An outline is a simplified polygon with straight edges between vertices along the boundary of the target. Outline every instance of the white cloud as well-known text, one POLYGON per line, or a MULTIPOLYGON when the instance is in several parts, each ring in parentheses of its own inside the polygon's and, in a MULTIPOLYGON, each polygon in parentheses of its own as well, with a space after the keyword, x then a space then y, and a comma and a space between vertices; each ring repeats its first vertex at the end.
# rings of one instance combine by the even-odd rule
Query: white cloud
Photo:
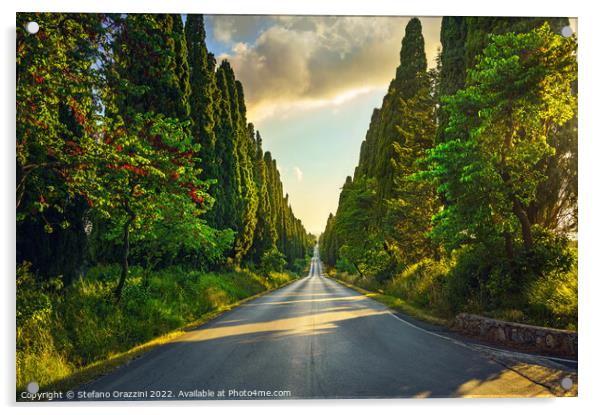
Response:
MULTIPOLYGON (((304 16, 266 16, 262 24, 264 28, 254 41, 238 42, 233 44, 230 52, 218 58, 228 58, 245 88, 245 96, 249 111, 249 119, 256 121, 291 108, 299 109, 327 105, 336 106, 360 94, 388 85, 399 63, 399 53, 408 17, 304 16)), ((421 18, 428 60, 432 64, 437 52, 440 18, 421 18)), ((235 23, 230 16, 213 16, 214 25, 220 29, 214 31, 224 38, 234 39, 232 33, 237 30, 244 30, 253 25, 242 21, 241 15, 235 23), (234 29, 234 23, 241 25, 241 29, 234 29)), ((254 20, 255 28, 261 23, 254 20)))
POLYGON ((303 173, 301 169, 297 166, 294 166, 293 170, 295 175, 298 182, 301 182, 303 179, 303 173))

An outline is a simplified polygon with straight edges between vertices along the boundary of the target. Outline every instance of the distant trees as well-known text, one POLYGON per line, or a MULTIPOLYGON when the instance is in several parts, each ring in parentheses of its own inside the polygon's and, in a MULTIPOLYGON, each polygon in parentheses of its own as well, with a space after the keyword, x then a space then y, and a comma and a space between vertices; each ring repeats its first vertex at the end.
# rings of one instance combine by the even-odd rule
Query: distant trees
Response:
POLYGON ((180 15, 157 14, 109 15, 49 14, 19 14, 17 48, 17 260, 32 262, 32 271, 44 279, 62 275, 66 283, 92 262, 120 262, 123 270, 115 290, 118 299, 126 282, 130 261, 151 268, 175 263, 203 269, 223 267, 226 263, 256 267, 292 267, 295 260, 306 256, 313 241, 293 213, 284 194, 274 161, 263 152, 260 135, 247 122, 243 88, 227 61, 216 68, 215 58, 207 51, 202 16, 188 14, 185 25, 180 15), (39 21, 42 30, 36 35, 27 35, 22 28, 26 19, 39 21))
POLYGON ((434 187, 413 180, 412 175, 418 171, 417 161, 433 143, 435 127, 435 113, 434 100, 431 93, 431 79, 428 74, 421 23, 418 18, 412 18, 407 26, 400 53, 400 64, 384 98, 382 108, 375 111, 360 153, 360 159, 353 178, 348 178, 343 188, 336 216, 330 221, 332 229, 324 234, 321 248, 330 266, 334 266, 339 260, 355 263, 357 269, 363 269, 365 265, 384 278, 391 274, 392 268, 407 262, 425 249, 425 235, 430 226, 430 218, 436 207, 434 187), (350 189, 374 189, 370 206, 349 205, 345 195, 350 189), (361 259, 344 257, 354 252, 355 244, 350 238, 354 233, 344 230, 347 225, 353 227, 353 222, 357 222, 356 233, 361 239, 361 259), (363 219, 343 220, 353 212, 358 213, 358 208, 363 219))

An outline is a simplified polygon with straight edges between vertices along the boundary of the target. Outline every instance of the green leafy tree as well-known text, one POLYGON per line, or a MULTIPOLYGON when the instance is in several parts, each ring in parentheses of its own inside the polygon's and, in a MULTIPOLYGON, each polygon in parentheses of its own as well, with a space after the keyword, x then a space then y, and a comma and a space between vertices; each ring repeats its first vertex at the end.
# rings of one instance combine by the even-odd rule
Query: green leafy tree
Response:
POLYGON ((87 247, 85 228, 88 206, 80 194, 94 184, 94 164, 101 153, 96 139, 101 130, 101 103, 92 91, 102 90, 104 85, 103 74, 95 65, 102 57, 102 51, 108 44, 107 29, 103 22, 107 16, 100 14, 19 13, 17 17, 16 92, 16 175, 17 262, 30 261, 36 274, 46 278, 62 276, 66 283, 76 276, 83 263, 87 247), (24 28, 28 21, 38 21, 41 30, 35 34, 28 34, 24 28))
POLYGON ((199 171, 195 167, 194 152, 198 150, 198 144, 193 144, 192 139, 176 121, 152 114, 138 114, 127 129, 119 125, 104 138, 106 145, 115 148, 114 152, 106 154, 106 164, 98 165, 97 172, 98 185, 84 194, 96 210, 112 223, 113 230, 108 237, 120 237, 122 241, 121 275, 114 294, 119 299, 128 274, 130 249, 130 233, 134 230, 142 230, 177 215, 182 224, 197 234, 203 232, 203 223, 198 222, 201 214, 212 204, 213 200, 206 191, 208 185, 199 179, 199 171))
POLYGON ((549 25, 545 25, 525 34, 509 34, 493 36, 474 69, 469 71, 467 87, 445 101, 450 117, 448 130, 451 136, 459 137, 437 146, 428 156, 430 167, 427 176, 434 178, 445 198, 452 203, 436 216, 434 233, 450 248, 474 241, 485 243, 503 235, 507 257, 514 258, 514 234, 519 232, 526 252, 534 251, 532 224, 527 213, 527 208, 535 199, 538 185, 545 180, 545 171, 536 168, 542 160, 555 152, 548 140, 553 129, 571 119, 574 111, 575 99, 571 92, 571 83, 576 77, 576 43, 574 38, 565 39, 551 31, 549 25), (467 140, 463 138, 465 130, 471 132, 467 140))
POLYGON ((372 179, 362 179, 353 181, 348 177, 341 193, 339 206, 336 217, 336 225, 337 239, 340 245, 339 252, 339 259, 350 263, 361 277, 378 274, 385 268, 391 259, 383 247, 384 240, 382 234, 374 225, 368 212, 374 211, 376 204, 376 181, 372 179))

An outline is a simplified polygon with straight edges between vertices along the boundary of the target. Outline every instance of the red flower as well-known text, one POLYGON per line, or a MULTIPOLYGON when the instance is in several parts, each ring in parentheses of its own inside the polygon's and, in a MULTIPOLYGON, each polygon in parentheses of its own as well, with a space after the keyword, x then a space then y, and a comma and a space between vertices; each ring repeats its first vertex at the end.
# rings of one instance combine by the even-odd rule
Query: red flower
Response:
POLYGON ((45 199, 43 195, 40 195, 40 203, 43 204, 45 203, 45 199))

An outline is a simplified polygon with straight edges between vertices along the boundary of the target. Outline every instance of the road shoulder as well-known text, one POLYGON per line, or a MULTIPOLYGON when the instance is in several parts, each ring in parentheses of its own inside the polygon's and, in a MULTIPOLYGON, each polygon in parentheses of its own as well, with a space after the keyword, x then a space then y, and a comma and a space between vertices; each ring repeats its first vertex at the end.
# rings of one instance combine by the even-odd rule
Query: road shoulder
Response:
POLYGON ((531 354, 505 348, 492 347, 484 342, 461 334, 449 329, 450 321, 429 315, 425 312, 417 309, 399 299, 383 294, 371 292, 362 288, 328 275, 324 274, 322 276, 340 284, 386 306, 394 317, 415 328, 462 345, 495 361, 509 370, 514 372, 530 381, 546 388, 556 397, 577 397, 578 390, 577 361, 571 364, 569 360, 531 354), (561 386, 562 379, 570 379, 572 387, 566 390, 561 386))

